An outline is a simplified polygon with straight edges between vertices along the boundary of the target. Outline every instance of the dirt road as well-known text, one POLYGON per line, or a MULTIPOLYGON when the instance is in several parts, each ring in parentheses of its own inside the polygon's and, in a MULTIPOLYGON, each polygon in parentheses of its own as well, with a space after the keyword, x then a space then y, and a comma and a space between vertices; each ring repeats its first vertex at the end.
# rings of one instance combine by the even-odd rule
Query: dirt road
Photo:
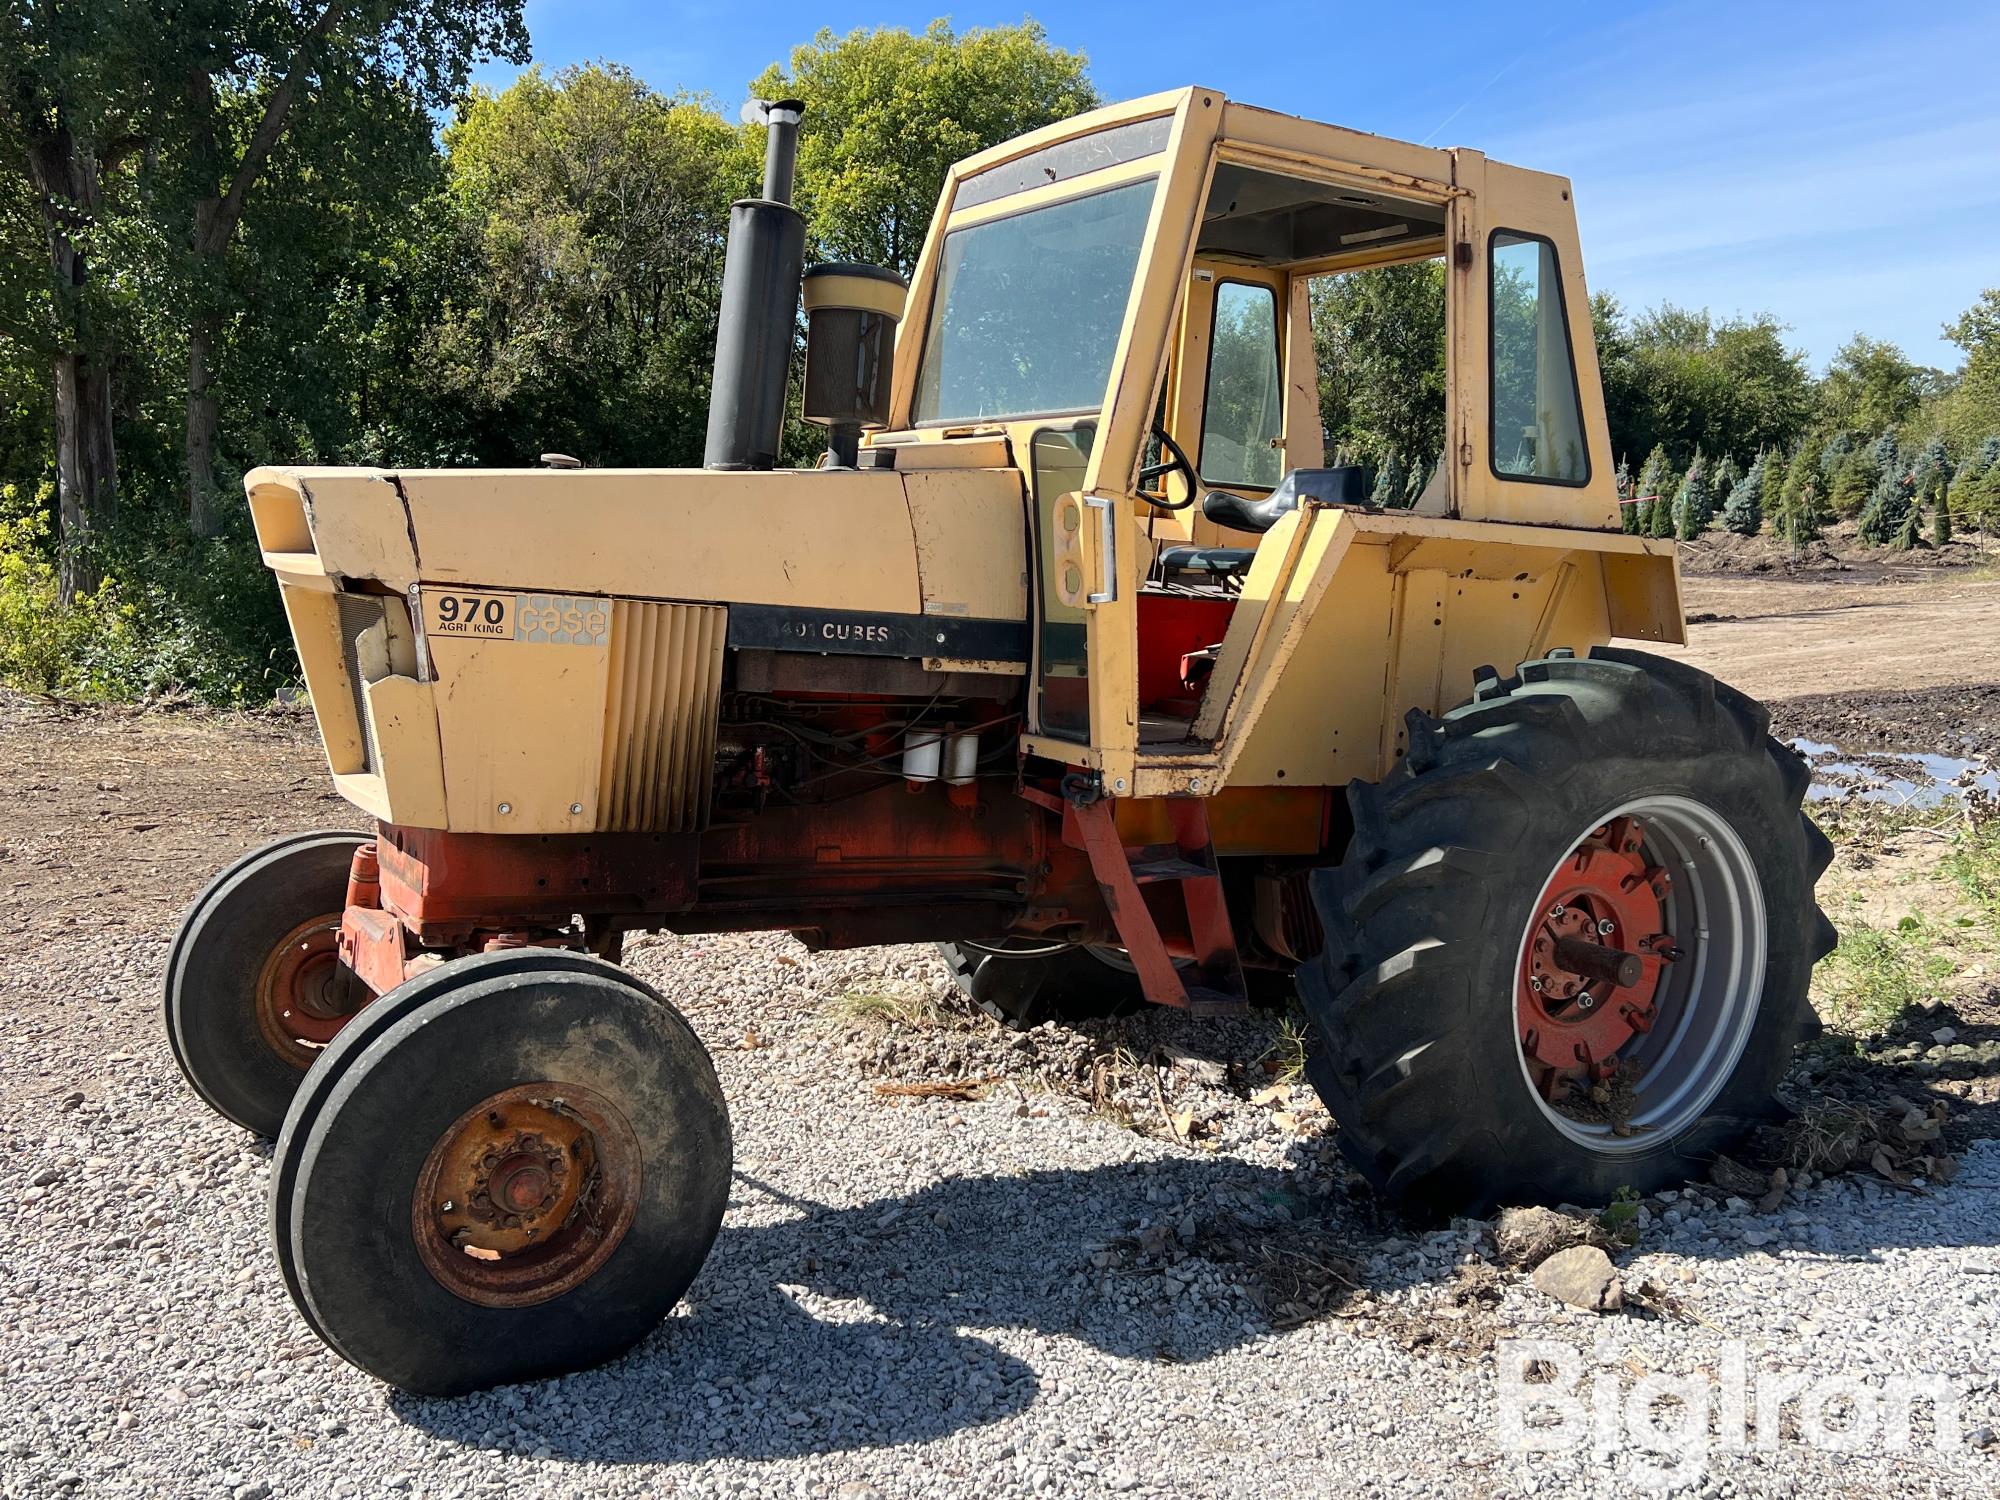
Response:
POLYGON ((1784 737, 1803 736, 1854 751, 1883 750, 2000 756, 2000 581, 1942 572, 1912 581, 1872 574, 1831 572, 1795 578, 1690 575, 1685 582, 1685 601, 1691 622, 1689 645, 1664 653, 1684 658, 1773 706, 1775 731, 1784 737))

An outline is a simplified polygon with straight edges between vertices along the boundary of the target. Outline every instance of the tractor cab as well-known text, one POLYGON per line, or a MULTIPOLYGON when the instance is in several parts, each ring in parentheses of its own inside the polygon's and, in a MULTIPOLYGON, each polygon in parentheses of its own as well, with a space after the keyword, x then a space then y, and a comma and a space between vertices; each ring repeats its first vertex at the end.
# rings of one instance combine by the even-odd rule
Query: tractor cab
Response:
MULTIPOLYGON (((1477 151, 1428 149, 1262 110, 1191 88, 1095 112, 1012 141, 954 168, 910 289, 888 426, 870 440, 908 468, 933 462, 927 447, 1004 436, 1029 496, 1031 654, 1028 751, 1095 772, 1109 795, 1178 795, 1220 787, 1320 787, 1383 771, 1401 752, 1400 711, 1441 708, 1441 686, 1478 663, 1451 659, 1460 641, 1487 652, 1476 615, 1531 598, 1547 632, 1569 608, 1565 548, 1542 549, 1522 577, 1454 576, 1480 521, 1603 533, 1617 529, 1617 501, 1569 190, 1563 179, 1489 162, 1477 151), (1341 349, 1316 347, 1313 308, 1332 277, 1434 262, 1447 364, 1443 430, 1435 451, 1398 457, 1413 478, 1384 495, 1351 455, 1325 452, 1320 387, 1342 381, 1341 349), (1404 615, 1424 614, 1435 649, 1406 660, 1395 713, 1300 733, 1324 708, 1272 669, 1312 642, 1305 628, 1336 569, 1346 609, 1380 642, 1404 637, 1404 615)), ((1672 592, 1670 559, 1611 562, 1612 594, 1672 592)), ((1348 647, 1344 670, 1392 681, 1396 663, 1348 647)))

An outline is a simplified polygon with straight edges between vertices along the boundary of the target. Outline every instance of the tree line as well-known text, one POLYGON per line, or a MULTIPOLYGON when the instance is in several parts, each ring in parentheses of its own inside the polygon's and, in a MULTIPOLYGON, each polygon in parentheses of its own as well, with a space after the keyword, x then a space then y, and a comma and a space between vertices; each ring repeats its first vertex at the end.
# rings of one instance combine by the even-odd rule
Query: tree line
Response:
MULTIPOLYGON (((706 96, 658 90, 610 63, 523 74, 501 91, 469 87, 478 64, 529 56, 520 0, 0 0, 0 680, 89 696, 187 693, 221 701, 265 698, 292 673, 284 626, 237 497, 244 472, 260 463, 523 464, 552 449, 608 465, 699 461, 728 203, 758 187, 762 137, 706 96)), ((1771 318, 1723 322, 1668 307, 1630 318, 1605 296, 1593 306, 1614 440, 1670 498, 1669 517, 1777 513, 1803 447, 1813 447, 1814 507, 1866 509, 1892 468, 1933 530, 1939 492, 1959 524, 1995 525, 2000 508, 1980 499, 2000 478, 1985 437, 2000 426, 2000 299, 1991 293, 1955 329, 1968 358, 1955 376, 1917 368, 1891 347, 1858 337, 1816 381, 1771 318)), ((808 100, 797 185, 814 255, 912 268, 951 161, 1100 102, 1082 54, 1054 45, 1037 24, 956 32, 942 20, 918 33, 892 28, 812 37, 746 85, 750 94, 808 100)), ((1442 273, 1434 263, 1326 280, 1313 299, 1328 441, 1370 463, 1386 498, 1420 490, 1442 445, 1444 390, 1442 273)), ((1908 509, 1886 500, 1870 533, 1909 536, 1908 509)), ((815 436, 797 427, 790 446, 807 460, 815 436)), ((1641 501, 1628 525, 1662 524, 1641 501)))

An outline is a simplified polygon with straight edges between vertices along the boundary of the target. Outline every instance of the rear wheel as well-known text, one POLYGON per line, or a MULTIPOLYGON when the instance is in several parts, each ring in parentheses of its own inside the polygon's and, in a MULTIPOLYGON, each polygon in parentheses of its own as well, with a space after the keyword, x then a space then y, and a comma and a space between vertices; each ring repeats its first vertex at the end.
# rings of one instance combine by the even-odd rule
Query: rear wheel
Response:
POLYGON ((1835 941, 1812 896, 1831 847, 1799 810, 1809 776, 1802 759, 1767 736, 1767 714, 1749 699, 1678 663, 1602 647, 1583 661, 1563 655, 1525 664, 1513 681, 1486 678, 1472 703, 1438 720, 1412 714, 1409 755, 1381 784, 1351 789, 1356 835, 1342 863, 1313 882, 1327 947, 1301 974, 1301 990, 1319 1036, 1309 1073, 1338 1123, 1342 1151, 1376 1187, 1428 1210, 1478 1213, 1498 1202, 1606 1201, 1622 1186, 1647 1191, 1694 1174, 1775 1110, 1774 1091, 1813 1022, 1806 991, 1813 964, 1835 941))
POLYGON ((438 986, 336 1061, 345 1063, 300 1133, 287 1133, 288 1197, 273 1208, 285 1216, 296 1298, 320 1337, 350 1362, 394 1386, 444 1396, 583 1368, 617 1355, 645 1336, 675 1305, 703 1264, 725 1210, 732 1155, 726 1110, 708 1054, 677 1012, 646 986, 606 964, 567 959, 510 972, 456 964, 439 971, 438 986))
POLYGON ((1072 1021, 1109 1016, 1135 1007, 1144 1000, 1134 965, 1122 949, 1113 946, 1052 943, 1029 940, 1004 944, 942 943, 938 947, 959 988, 989 1016, 1012 1029, 1025 1030, 1049 1021, 1072 1021))
POLYGON ((166 1026, 176 1060, 197 1094, 217 1113, 263 1136, 276 1136, 298 1080, 370 993, 337 959, 337 941, 353 852, 367 836, 350 832, 323 832, 281 839, 226 868, 199 897, 185 918, 169 956, 164 1001, 166 1026))

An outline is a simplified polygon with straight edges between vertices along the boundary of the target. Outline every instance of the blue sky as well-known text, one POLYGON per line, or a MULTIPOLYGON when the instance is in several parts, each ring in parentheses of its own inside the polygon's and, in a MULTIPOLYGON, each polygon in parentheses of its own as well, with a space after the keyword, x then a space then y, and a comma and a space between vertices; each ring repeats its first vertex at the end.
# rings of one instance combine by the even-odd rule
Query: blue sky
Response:
MULTIPOLYGON (((702 91, 733 107, 750 78, 822 27, 919 26, 944 13, 961 29, 1039 17, 1057 44, 1086 51, 1099 92, 1116 99, 1194 81, 1250 102, 1432 145, 1463 145, 1574 179, 1590 283, 1635 310, 1668 301, 1727 314, 1772 311, 1817 368, 1857 329, 1898 343, 1917 361, 1955 368, 1960 354, 1939 329, 2000 279, 2000 6, 1968 4, 1569 4, 1540 3, 1269 6, 1281 33, 1260 24, 1257 4, 1224 7, 1228 26, 1210 25, 1215 9, 1159 0, 1023 8, 779 0, 650 4, 637 0, 528 0, 536 60, 549 67, 598 58, 625 63, 657 88, 702 91)), ((514 70, 488 67, 480 81, 503 86, 514 70)))

